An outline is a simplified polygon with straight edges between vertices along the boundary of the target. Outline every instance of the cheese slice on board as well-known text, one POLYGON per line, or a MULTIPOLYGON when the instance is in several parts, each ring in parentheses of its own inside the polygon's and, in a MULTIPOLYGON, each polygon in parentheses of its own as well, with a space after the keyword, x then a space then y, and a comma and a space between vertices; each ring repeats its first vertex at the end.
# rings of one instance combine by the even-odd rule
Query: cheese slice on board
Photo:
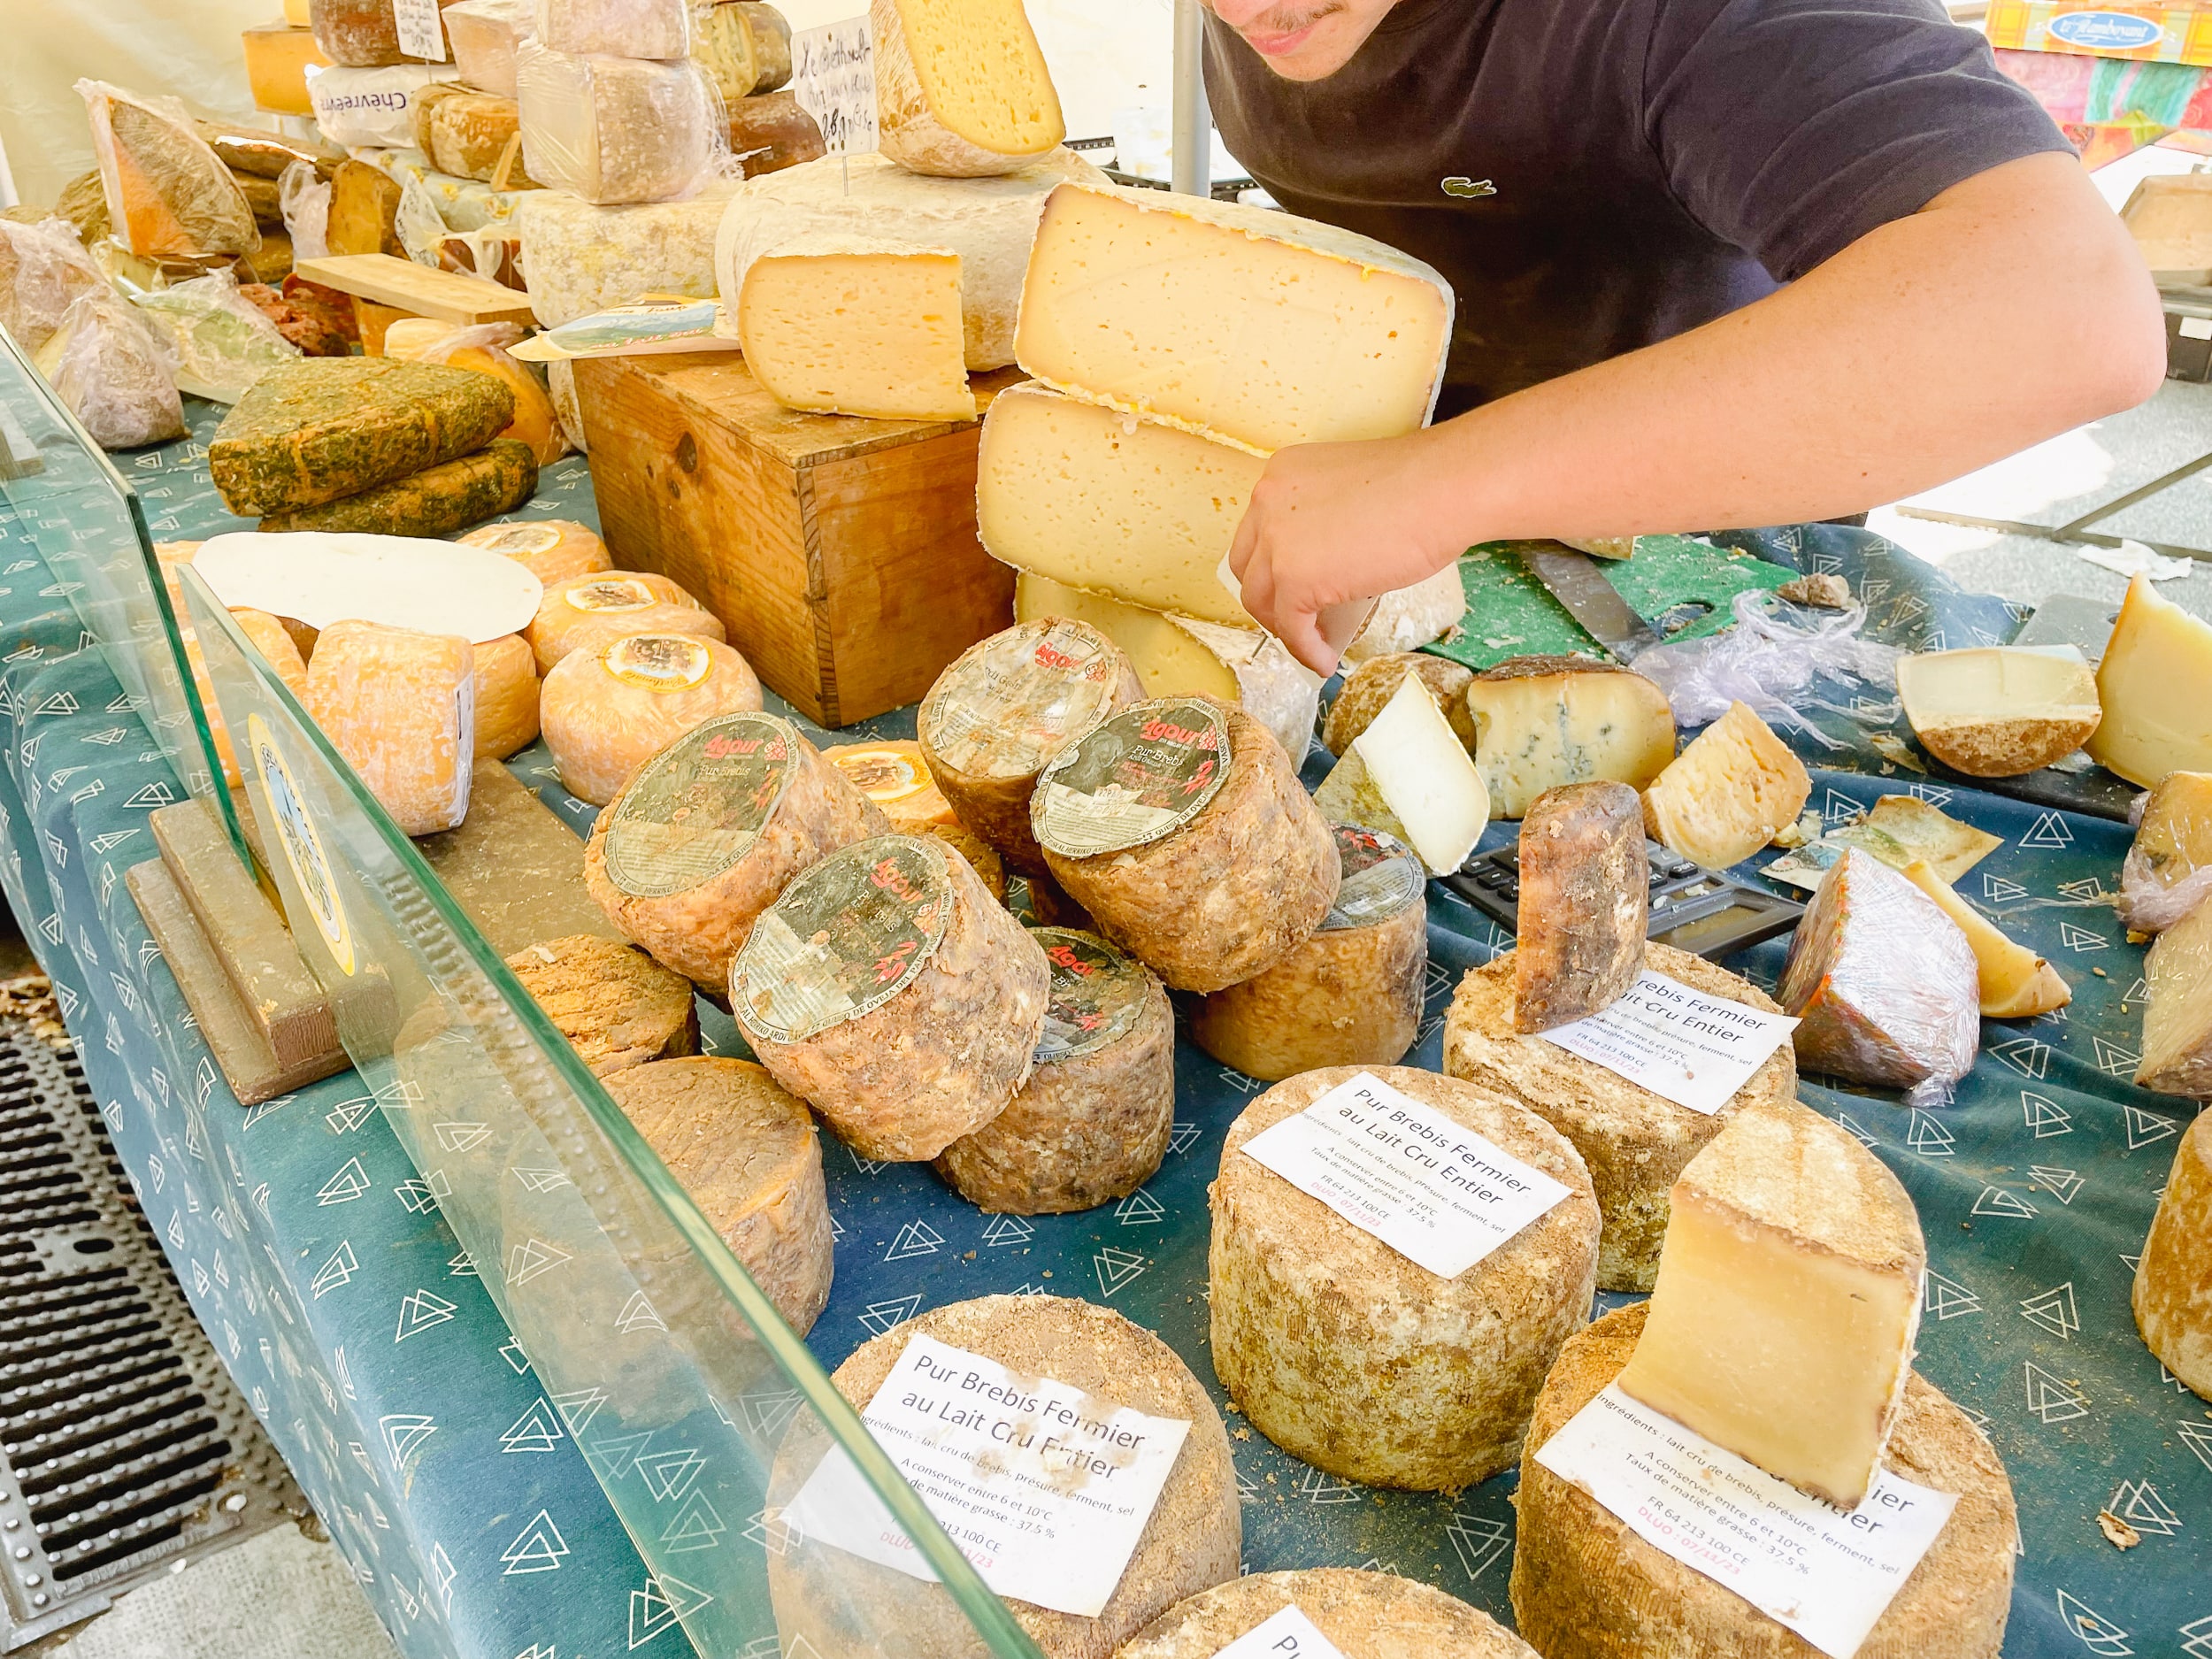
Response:
POLYGON ((2131 783, 2152 788, 2174 771, 2212 771, 2212 626, 2158 595, 2147 577, 2133 577, 2098 670, 2097 688, 2104 718, 2085 746, 2091 757, 2131 783))
POLYGON ((894 419, 970 419, 977 413, 964 369, 960 256, 950 250, 844 234, 816 233, 777 245, 747 270, 738 309, 738 326, 748 368, 763 388, 789 409, 894 419))
POLYGON ((870 13, 879 147, 889 158, 916 173, 956 177, 989 176, 1011 172, 1058 145, 1066 133, 1057 95, 1020 0, 872 0, 870 13))

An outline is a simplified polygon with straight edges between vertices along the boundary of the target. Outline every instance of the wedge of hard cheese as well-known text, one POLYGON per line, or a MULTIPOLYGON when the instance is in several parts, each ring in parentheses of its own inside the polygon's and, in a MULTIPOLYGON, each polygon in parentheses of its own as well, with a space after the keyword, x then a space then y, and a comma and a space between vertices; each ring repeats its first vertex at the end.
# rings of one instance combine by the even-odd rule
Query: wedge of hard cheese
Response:
POLYGON ((1754 855, 1796 818, 1811 790, 1807 769, 1753 710, 1739 701, 1696 738, 1651 783, 1645 795, 1646 832, 1678 855, 1707 868, 1724 869, 1754 855))
POLYGON ((1020 0, 872 0, 870 17, 879 148, 886 156, 913 173, 953 177, 981 177, 1010 173, 1058 145, 1066 133, 1057 95, 1020 0))
POLYGON ((1654 681, 1615 665, 1564 655, 1512 658, 1477 675, 1466 689, 1465 701, 1477 732, 1476 756, 1497 818, 1517 820, 1545 790, 1567 784, 1609 779, 1643 789, 1675 759, 1676 730, 1667 696, 1654 681))
POLYGON ((2139 1086, 2165 1093, 2204 1098, 2212 1097, 2212 902, 2200 904, 2182 920, 2159 935, 2146 964, 2150 1002, 2144 1016, 2142 1055, 2135 1079, 2139 1086))
POLYGON ((2177 772, 2169 775, 2144 801, 2136 837, 2123 864, 2119 914, 2132 932, 2155 933, 2173 925, 2212 894, 2212 772, 2177 772))
POLYGON ((1905 656, 1896 663, 1901 703, 1916 736, 1932 755, 1956 771, 1978 777, 2012 777, 2039 769, 2073 752, 2097 729, 2101 715, 2094 674, 2085 662, 2033 650, 1987 648, 1905 656))
POLYGON ((966 380, 961 300, 961 261, 956 252, 877 238, 820 232, 779 244, 746 272, 737 319, 748 368, 763 388, 789 409, 896 419, 969 419, 977 411, 966 380))
POLYGON ((2175 771, 2212 771, 2212 626, 2157 595, 2147 576, 2133 578, 2098 670, 2097 688, 2104 718, 2086 744, 2091 757, 2129 781, 2150 788, 2175 771))
POLYGON ((2071 1002, 2071 989, 2047 961, 2007 936, 1958 895, 1928 863, 1915 860, 1902 872, 1958 926, 1974 952, 1978 965, 1981 1014, 1986 1018, 2024 1018, 2048 1012, 2071 1002))
POLYGON ((1413 849, 1432 875, 1455 872, 1474 849, 1488 822, 1491 804, 1485 781, 1421 678, 1409 675, 1354 741, 1316 793, 1315 803, 1332 822, 1357 824, 1392 836, 1413 849))

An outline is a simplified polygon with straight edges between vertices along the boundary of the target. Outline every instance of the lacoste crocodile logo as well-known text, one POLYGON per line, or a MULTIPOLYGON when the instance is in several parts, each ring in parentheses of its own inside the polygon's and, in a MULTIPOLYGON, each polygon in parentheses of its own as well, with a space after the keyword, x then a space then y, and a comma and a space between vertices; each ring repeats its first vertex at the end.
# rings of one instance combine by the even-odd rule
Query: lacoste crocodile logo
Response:
POLYGON ((1448 196, 1459 198, 1474 198, 1492 196, 1498 193, 1494 182, 1487 179, 1477 180, 1463 176, 1455 176, 1441 180, 1441 189, 1448 196))

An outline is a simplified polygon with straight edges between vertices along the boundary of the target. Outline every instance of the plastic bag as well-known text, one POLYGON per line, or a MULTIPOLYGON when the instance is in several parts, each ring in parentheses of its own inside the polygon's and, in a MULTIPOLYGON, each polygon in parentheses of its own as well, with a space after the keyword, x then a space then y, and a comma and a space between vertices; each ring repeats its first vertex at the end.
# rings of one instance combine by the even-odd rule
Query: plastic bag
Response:
POLYGON ((70 305, 81 295, 106 289, 107 284, 65 218, 50 218, 32 225, 0 219, 0 322, 26 350, 35 353, 59 327, 70 305))
POLYGON ((104 82, 81 79, 74 86, 88 105, 94 153, 100 171, 113 233, 129 250, 142 257, 196 259, 255 253, 261 245, 252 211, 231 172, 202 137, 183 105, 173 98, 142 98, 104 82))
POLYGON ((545 382, 505 349, 521 340, 524 331, 512 322, 456 328, 416 354, 417 360, 492 374, 508 384, 515 395, 514 419, 499 435, 528 444, 541 467, 566 454, 570 445, 545 382))
POLYGON ((296 260, 327 257, 327 224, 332 197, 332 185, 311 163, 297 162, 287 167, 279 180, 280 211, 292 243, 296 260))
POLYGON ((1860 637, 1868 613, 1856 602, 1840 612, 1816 612, 1785 605, 1757 588, 1738 594, 1732 606, 1737 626, 1717 635, 1655 648, 1636 657, 1633 667, 1666 690, 1678 726, 1700 726, 1721 717, 1733 702, 1744 702, 1770 724, 1807 733, 1832 749, 1839 746, 1799 712, 1812 706, 1863 721, 1869 716, 1804 694, 1816 675, 1861 681, 1893 693, 1899 649, 1860 637), (1798 618, 1811 618, 1810 626, 1800 626, 1798 618))
POLYGON ((59 328, 35 356, 39 371, 96 442, 107 450, 127 449, 180 437, 185 430, 180 397, 166 360, 154 335, 132 303, 105 288, 81 295, 69 306, 59 328))
POLYGON ((168 359, 178 391, 233 404, 266 372, 302 356, 298 348, 285 339, 265 315, 242 295, 239 283, 230 272, 217 272, 136 299, 136 303, 168 359))
POLYGON ((407 63, 383 67, 329 67, 310 73, 308 94, 318 126, 327 141, 348 147, 407 147, 413 143, 415 99, 424 87, 453 78, 449 65, 407 63))
POLYGON ((688 58, 672 62, 559 53, 525 41, 518 51, 518 100, 524 159, 528 175, 546 187, 603 205, 665 201, 696 190, 728 159, 726 125, 718 95, 703 67, 688 58))
POLYGON ((460 4, 446 7, 442 14, 456 70, 461 81, 485 92, 511 98, 516 94, 516 52, 520 41, 531 35, 534 25, 532 0, 461 0, 460 4))
POLYGON ((419 180, 404 180, 395 219, 395 232, 409 257, 416 263, 437 268, 441 248, 449 229, 434 196, 419 180))

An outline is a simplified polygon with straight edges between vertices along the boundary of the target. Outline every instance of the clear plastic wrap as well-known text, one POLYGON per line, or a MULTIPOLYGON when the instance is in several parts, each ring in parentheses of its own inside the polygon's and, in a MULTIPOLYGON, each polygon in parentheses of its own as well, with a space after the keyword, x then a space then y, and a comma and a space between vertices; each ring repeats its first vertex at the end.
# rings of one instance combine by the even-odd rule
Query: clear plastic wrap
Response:
POLYGON ((1816 675, 1865 683, 1893 695, 1898 649, 1861 637, 1867 616, 1863 603, 1832 613, 1781 605, 1762 589, 1738 593, 1732 605, 1737 626, 1717 635, 1655 648, 1638 657, 1633 667, 1665 689, 1678 726, 1701 726, 1721 717, 1734 702, 1745 703, 1770 724, 1809 734, 1832 749, 1838 744, 1799 712, 1812 706, 1860 719, 1859 712, 1805 694, 1816 675))
POLYGON ((1952 1086, 1970 1070, 1979 1047, 1979 975, 1976 956, 1960 927, 1905 877, 1859 849, 1850 849, 1825 875, 1796 932, 1776 995, 1786 1011, 1800 1019, 1793 1039, 1801 1069, 1864 1083, 1905 1088, 1912 1103, 1929 1106, 1947 1102, 1952 1086))
POLYGON ((541 467, 566 454, 570 445, 547 387, 529 367, 511 356, 506 349, 522 338, 524 331, 513 323, 497 323, 453 329, 418 355, 418 360, 491 374, 507 383, 515 395, 515 419, 499 435, 527 443, 541 467))
POLYGON ((35 356, 36 367, 101 448, 113 451, 180 438, 185 432, 180 397, 165 357, 152 332, 131 303, 105 287, 73 300, 58 327, 35 356))
POLYGON ((546 192, 526 189, 495 190, 489 183, 439 172, 432 166, 428 156, 419 149, 366 147, 356 151, 354 159, 383 173, 403 186, 411 181, 420 183, 431 195, 449 231, 469 232, 509 221, 520 202, 546 192))
POLYGON ((2204 905, 2187 915, 2160 936, 2149 953, 2145 970, 2149 998, 2144 1018, 2140 1061, 2134 1080, 2141 1087, 2162 1093, 2212 1101, 2212 905, 2204 905))
POLYGON ((237 182, 180 102, 173 98, 144 98, 97 81, 80 80, 74 87, 87 104, 94 152, 102 180, 112 232, 127 250, 143 257, 196 259, 256 252, 261 244, 252 211, 237 182))
POLYGON ((672 60, 687 58, 691 49, 690 0, 535 0, 534 37, 550 50, 570 54, 608 54, 628 58, 672 60))
POLYGON ((2171 774, 2154 789, 2136 797, 2130 818, 2138 833, 2123 864, 2117 911, 2124 925, 2134 933, 2158 933, 2177 924, 2212 895, 2212 773, 2181 772, 2171 774))
POLYGON ((511 98, 516 96, 516 51, 521 41, 530 36, 534 25, 533 0, 460 0, 442 13, 456 71, 461 81, 483 91, 511 98))
POLYGON ((70 305, 83 294, 106 289, 108 285, 66 219, 50 218, 31 225, 0 219, 0 322, 26 350, 35 352, 58 329, 70 305))
POLYGON ((348 147, 406 147, 413 143, 415 103, 423 88, 454 78, 449 65, 404 63, 383 67, 330 67, 311 76, 308 91, 317 121, 326 140, 348 147))
POLYGON ((227 271, 213 273, 138 298, 135 302, 168 359, 178 391, 234 404, 265 372, 302 356, 261 311, 243 297, 235 277, 227 271))
POLYGON ((327 227, 333 188, 312 164, 302 161, 288 165, 279 181, 280 211, 293 246, 295 260, 327 257, 327 227))
POLYGON ((694 196, 669 203, 599 208, 562 190, 527 192, 518 205, 514 223, 522 239, 522 267, 534 315, 549 329, 655 293, 711 300, 717 295, 715 243, 725 210, 737 187, 718 180, 694 196))
POLYGON ((687 58, 678 62, 559 53, 526 41, 518 53, 518 93, 524 157, 530 178, 599 205, 660 202, 687 195, 705 180, 728 150, 720 101, 703 67, 687 58))
POLYGON ((439 250, 449 231, 434 196, 419 180, 405 180, 394 219, 394 230, 408 257, 416 263, 435 267, 439 262, 439 250))

